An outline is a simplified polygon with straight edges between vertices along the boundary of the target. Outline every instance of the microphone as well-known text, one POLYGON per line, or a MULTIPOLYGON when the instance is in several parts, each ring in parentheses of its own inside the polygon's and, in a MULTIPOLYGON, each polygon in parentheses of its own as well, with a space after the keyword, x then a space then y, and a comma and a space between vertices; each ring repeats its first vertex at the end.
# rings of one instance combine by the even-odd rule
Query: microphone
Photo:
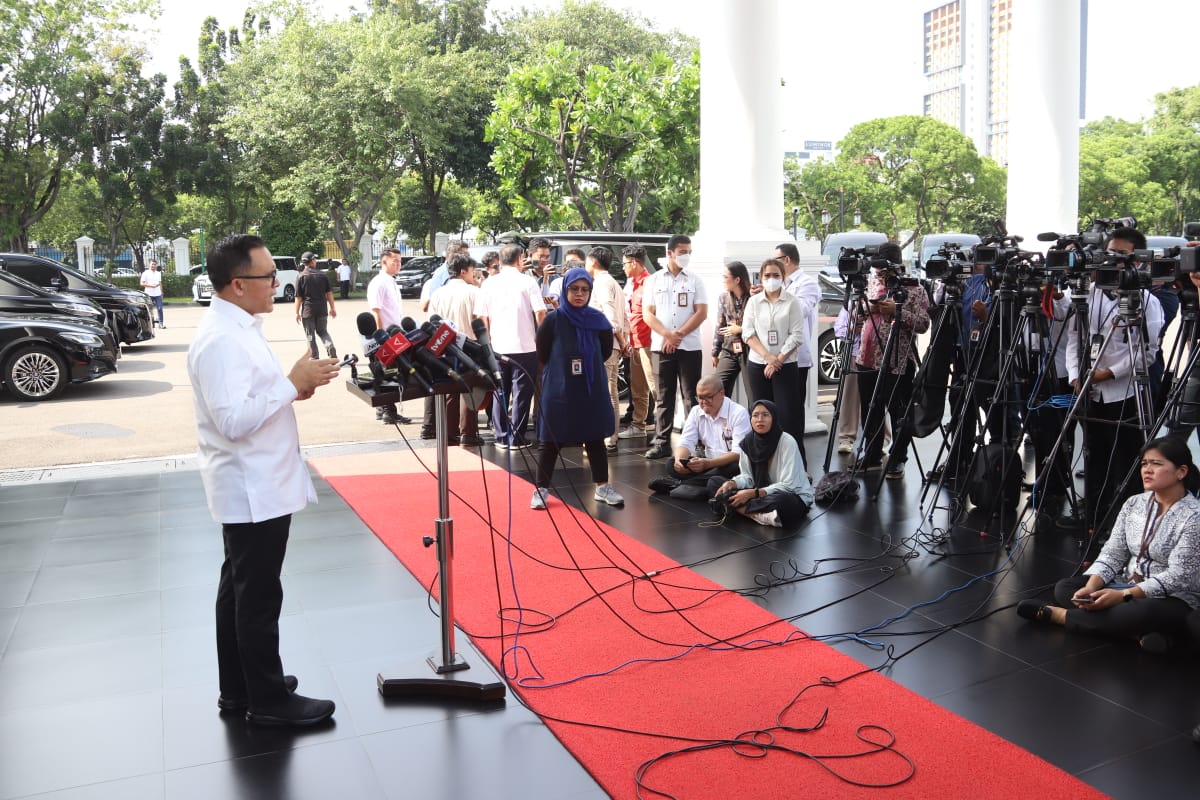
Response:
POLYGON ((495 379, 494 385, 499 386, 501 374, 495 353, 491 345, 489 332, 486 323, 481 319, 472 319, 471 324, 472 330, 475 336, 475 343, 482 351, 481 361, 495 379))
POLYGON ((373 333, 377 328, 375 317, 371 312, 360 312, 356 318, 356 323, 358 331, 364 338, 371 338, 373 333))
POLYGON ((1062 238, 1058 233, 1052 232, 1045 232, 1037 234, 1037 240, 1042 242, 1055 241, 1062 238))
POLYGON ((421 329, 429 338, 426 348, 436 355, 441 356, 448 351, 464 367, 468 370, 475 373, 490 384, 495 385, 492 376, 475 362, 456 341, 459 335, 455 329, 439 317, 435 316, 422 325, 421 329))
POLYGON ((376 330, 373 335, 374 340, 379 344, 376 352, 377 360, 384 368, 392 368, 395 363, 397 370, 404 375, 406 380, 411 377, 424 391, 432 393, 433 389, 432 384, 417 370, 415 365, 410 359, 408 354, 413 348, 412 343, 401 333, 390 335, 386 331, 376 330))
POLYGON ((461 382, 463 377, 442 358, 429 349, 429 336, 418 328, 414 320, 410 317, 404 317, 401 322, 404 333, 400 335, 412 345, 424 345, 414 347, 412 354, 417 361, 428 369, 435 375, 442 375, 455 382, 461 382))

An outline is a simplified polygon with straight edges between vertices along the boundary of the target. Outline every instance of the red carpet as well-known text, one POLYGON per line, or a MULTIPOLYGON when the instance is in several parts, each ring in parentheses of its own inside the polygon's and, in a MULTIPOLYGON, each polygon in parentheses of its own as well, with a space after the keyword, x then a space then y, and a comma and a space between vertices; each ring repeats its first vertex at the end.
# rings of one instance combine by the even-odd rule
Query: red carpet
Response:
MULTIPOLYGON (((636 798, 639 766, 673 750, 689 751, 657 762, 643 775, 643 797, 714 798, 928 798, 1101 797, 1105 796, 1053 766, 877 674, 869 673, 835 685, 810 688, 793 704, 798 691, 825 678, 838 681, 861 671, 864 665, 823 644, 809 640, 793 626, 611 528, 551 500, 549 513, 528 510, 531 485, 513 477, 513 508, 507 504, 509 474, 489 464, 484 478, 478 456, 451 448, 450 488, 464 497, 450 501, 455 528, 455 592, 457 623, 609 794, 617 798, 636 798), (710 746, 748 732, 771 731, 754 739, 765 747, 710 746), (494 536, 484 523, 490 501, 494 536), (517 599, 525 621, 518 635, 517 599), (629 577, 657 572, 652 579, 629 577), (689 649, 698 644, 722 649, 689 649)), ((436 478, 425 473, 412 453, 315 459, 312 464, 423 585, 429 586, 437 570, 435 549, 421 546, 437 514, 436 478), (380 485, 405 488, 381 493, 380 485)), ((629 510, 628 526, 639 523, 629 510)))

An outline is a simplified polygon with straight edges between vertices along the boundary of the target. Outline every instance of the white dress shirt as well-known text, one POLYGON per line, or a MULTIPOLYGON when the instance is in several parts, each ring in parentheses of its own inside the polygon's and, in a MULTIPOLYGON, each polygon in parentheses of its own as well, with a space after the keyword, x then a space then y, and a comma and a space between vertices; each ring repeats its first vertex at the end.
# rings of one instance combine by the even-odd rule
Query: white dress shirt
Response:
POLYGON ((629 321, 626 300, 621 287, 613 277, 606 272, 599 272, 593 278, 593 285, 589 305, 601 311, 612 325, 614 332, 627 334, 629 330, 629 321))
POLYGON ((367 293, 368 309, 380 309, 381 327, 385 329, 391 325, 399 326, 404 316, 401 296, 394 277, 381 270, 368 284, 367 293))
POLYGON ((262 320, 219 297, 213 297, 210 309, 203 315, 188 353, 188 374, 192 384, 198 439, 199 464, 211 514, 219 524, 261 522, 296 512, 318 499, 300 451, 296 419, 292 405, 298 394, 262 333, 262 320))
POLYGON ((151 297, 162 296, 162 273, 157 270, 145 269, 140 276, 140 282, 145 294, 151 297))
MULTIPOLYGON (((1127 339, 1135 344, 1133 351, 1137 354, 1141 332, 1138 327, 1125 328, 1118 326, 1099 360, 1092 363, 1092 370, 1109 369, 1113 375, 1111 379, 1092 384, 1094 395, 1102 403, 1118 402, 1134 395, 1130 349, 1127 339)), ((1102 291, 1093 286, 1088 297, 1089 331, 1092 338, 1107 335, 1118 316, 1118 300, 1110 298, 1102 291)), ((1141 292, 1148 337, 1145 347, 1146 368, 1153 361, 1158 349, 1159 334, 1163 324, 1163 314, 1160 302, 1148 290, 1141 292)), ((1080 343, 1075 324, 1068 328, 1067 355, 1067 374, 1070 381, 1080 379, 1079 367, 1082 347, 1092 347, 1092 342, 1080 343)))
POLYGON ((813 366, 812 343, 816 341, 816 326, 818 315, 818 309, 822 294, 819 282, 814 276, 805 273, 798 267, 785 281, 784 291, 795 297, 800 301, 804 319, 805 344, 796 352, 796 364, 802 368, 813 366))
POLYGON ((429 309, 431 314, 437 314, 450 323, 460 333, 473 340, 475 336, 471 326, 480 288, 461 279, 451 279, 432 295, 429 309))
MULTIPOLYGON (((798 353, 806 349, 806 321, 801 301, 786 292, 781 292, 775 302, 769 301, 765 291, 750 297, 744 308, 741 337, 744 342, 754 337, 773 355, 788 353, 784 363, 796 362, 798 353), (772 337, 775 343, 771 344, 772 337)), ((767 362, 753 347, 747 345, 749 352, 748 357, 751 362, 761 365, 767 362)))
POLYGON ((696 454, 698 444, 704 444, 706 458, 714 458, 730 452, 741 453, 740 443, 750 432, 750 418, 746 409, 726 396, 717 414, 713 416, 703 411, 700 402, 693 406, 686 419, 677 446, 686 447, 691 454, 696 454))
MULTIPOLYGON (((705 282, 688 270, 681 270, 676 276, 668 267, 653 274, 646 282, 643 296, 646 313, 651 313, 669 330, 677 330, 685 324, 696 311, 696 306, 708 305, 705 282)), ((677 349, 683 351, 697 351, 703 348, 699 326, 684 337, 677 349)), ((664 339, 662 335, 652 329, 651 340, 651 351, 662 352, 664 339)))
POLYGON ((476 303, 475 315, 488 320, 490 338, 494 351, 501 354, 519 354, 536 352, 536 314, 545 310, 539 285, 533 278, 523 273, 516 266, 503 266, 498 273, 485 281, 479 292, 476 303))

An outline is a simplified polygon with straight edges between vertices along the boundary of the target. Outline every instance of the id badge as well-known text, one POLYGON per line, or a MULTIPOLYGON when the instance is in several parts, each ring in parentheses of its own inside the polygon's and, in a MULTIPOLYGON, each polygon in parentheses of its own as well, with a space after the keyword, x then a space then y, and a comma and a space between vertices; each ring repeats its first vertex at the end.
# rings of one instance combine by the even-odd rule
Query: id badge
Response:
POLYGON ((779 336, 777 331, 773 330, 768 330, 767 341, 768 346, 778 346, 779 342, 779 336))
POLYGON ((740 341, 736 341, 732 343, 732 352, 736 355, 740 355, 743 351, 743 343, 740 341))
POLYGON ((581 358, 572 358, 570 363, 571 373, 574 376, 579 376, 583 374, 583 364, 581 358))
POLYGON ((1092 337, 1090 357, 1093 363, 1099 358, 1101 347, 1103 343, 1103 335, 1097 334, 1092 337))
POLYGON ((682 308, 686 308, 689 304, 688 299, 688 293, 684 292, 679 292, 677 295, 677 303, 678 307, 682 308))
POLYGON ((973 328, 970 333, 970 340, 972 344, 978 344, 981 338, 981 332, 979 328, 973 328))

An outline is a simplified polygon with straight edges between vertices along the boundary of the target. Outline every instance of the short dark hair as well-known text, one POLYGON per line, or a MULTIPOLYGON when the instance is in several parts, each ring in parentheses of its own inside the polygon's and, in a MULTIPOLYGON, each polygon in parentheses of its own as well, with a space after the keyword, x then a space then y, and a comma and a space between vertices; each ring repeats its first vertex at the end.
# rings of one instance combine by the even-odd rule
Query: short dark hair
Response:
POLYGON ((550 241, 543 237, 538 237, 531 240, 529 244, 529 251, 536 250, 542 248, 551 248, 552 246, 550 241))
POLYGON ((1182 482, 1189 491, 1194 492, 1200 487, 1200 474, 1197 469, 1185 440, 1171 435, 1150 440, 1143 447, 1140 452, 1140 456, 1144 456, 1149 450, 1156 450, 1176 467, 1186 467, 1188 471, 1182 482))
POLYGON ((680 244, 691 244, 691 240, 689 236, 682 234, 676 234, 671 236, 666 247, 668 251, 675 251, 680 244))
POLYGON ((486 251, 482 257, 482 266, 487 267, 499 260, 499 255, 497 251, 486 251))
POLYGON ((445 257, 448 258, 455 253, 466 252, 469 248, 465 241, 459 240, 450 240, 447 244, 445 251, 445 257))
POLYGON ((460 252, 453 252, 446 261, 447 270, 451 278, 461 277, 462 273, 473 267, 475 263, 468 254, 460 252))
POLYGON ((785 242, 776 246, 776 249, 794 265, 799 265, 799 254, 798 249, 794 243, 790 242, 785 242))
POLYGON ((900 269, 903 269, 903 260, 902 249, 898 243, 891 241, 882 243, 878 247, 878 256, 885 259, 895 265, 900 269))
POLYGON ((622 252, 622 259, 636 259, 644 265, 646 260, 646 249, 641 245, 633 244, 625 247, 622 252))
POLYGON ((387 247, 389 248, 384 248, 381 254, 381 261, 383 256, 390 255, 394 255, 402 257, 402 252, 398 248, 392 247, 387 247))
POLYGON ((525 251, 520 245, 505 245, 499 252, 499 259, 501 264, 505 266, 515 266, 522 258, 525 251))
POLYGON ((587 256, 598 263, 605 271, 609 270, 612 260, 612 252, 606 247, 598 246, 592 248, 587 256))
POLYGON ((725 268, 736 281, 740 281, 742 289, 747 295, 750 293, 751 286, 751 282, 748 270, 744 263, 739 260, 733 260, 728 263, 725 268))
POLYGON ((580 247, 573 247, 567 250, 566 250, 563 256, 564 262, 572 258, 576 260, 583 261, 586 259, 586 254, 580 247))
POLYGON ((251 251, 266 247, 264 240, 259 236, 251 234, 232 234, 222 238, 212 245, 206 255, 206 268, 214 290, 219 291, 229 285, 234 277, 241 274, 251 262, 251 251))
POLYGON ((1133 244, 1135 249, 1147 249, 1147 243, 1145 235, 1140 231, 1131 227, 1120 227, 1115 229, 1110 233, 1106 243, 1106 247, 1114 240, 1118 240, 1127 241, 1133 244))

